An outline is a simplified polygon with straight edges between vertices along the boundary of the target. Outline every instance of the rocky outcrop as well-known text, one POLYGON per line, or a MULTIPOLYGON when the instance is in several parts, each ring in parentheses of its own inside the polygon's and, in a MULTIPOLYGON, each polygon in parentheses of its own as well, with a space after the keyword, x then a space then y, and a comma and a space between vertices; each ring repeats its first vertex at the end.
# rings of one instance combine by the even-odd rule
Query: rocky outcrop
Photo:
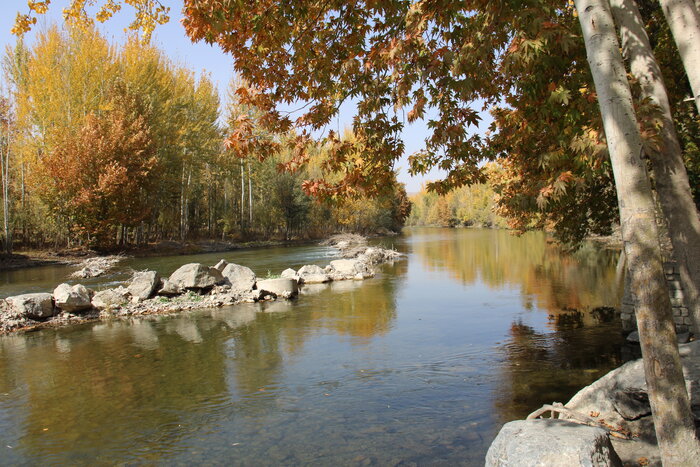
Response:
POLYGON ((131 295, 139 300, 145 300, 151 297, 155 292, 160 283, 160 275, 155 271, 141 271, 135 273, 129 286, 128 290, 131 295))
MULTIPOLYGON (((308 294, 327 289, 329 281, 335 281, 335 286, 360 286, 347 279, 363 279, 370 276, 372 269, 362 257, 349 260, 341 260, 323 269, 315 265, 304 266, 297 272, 289 268, 282 273, 284 277, 257 281, 254 272, 249 268, 220 260, 214 268, 198 263, 186 264, 178 269, 168 279, 162 280, 155 271, 145 271, 135 274, 128 288, 119 287, 94 293, 82 285, 60 284, 53 294, 26 294, 27 298, 22 296, 10 297, 0 303, 0 333, 16 330, 75 323, 100 318, 133 316, 217 307, 283 298, 290 299, 301 293, 308 294)), ((292 308, 280 306, 274 309, 287 310, 292 308)))
POLYGON ((35 319, 41 319, 50 317, 54 315, 56 311, 54 307, 53 298, 51 294, 47 293, 32 293, 11 297, 5 299, 9 306, 9 312, 21 317, 25 317, 35 319))
POLYGON ((111 269, 125 257, 118 255, 117 256, 97 257, 89 258, 82 262, 78 266, 80 269, 72 274, 71 277, 76 278, 91 278, 101 276, 111 269))
POLYGON ((268 293, 273 294, 277 297, 288 298, 286 299, 292 298, 298 294, 298 284, 296 280, 291 278, 275 278, 273 279, 269 279, 258 281, 257 285, 257 289, 261 291, 262 295, 268 293))
POLYGON ((230 286, 233 291, 244 292, 251 290, 255 287, 256 281, 256 275, 250 268, 236 264, 230 263, 224 267, 222 273, 223 277, 230 286))
MULTIPOLYGON (((632 440, 613 438, 613 445, 624 462, 631 462, 641 457, 646 457, 653 465, 660 464, 660 459, 649 402, 642 359, 628 362, 607 374, 590 385, 580 390, 564 407, 588 416, 622 433, 632 434, 632 440)), ((686 385, 696 417, 700 415, 700 340, 680 345, 679 349, 686 385)))
POLYGON ((488 450, 485 465, 491 467, 547 466, 554 467, 587 466, 594 467, 623 466, 612 445, 606 430, 557 419, 539 419, 537 420, 520 420, 511 422, 504 425, 488 450))
POLYGON ((305 265, 297 271, 299 278, 299 282, 307 284, 313 284, 329 282, 331 279, 325 270, 316 265, 305 265))
POLYGON ((72 286, 64 283, 59 285, 54 291, 53 294, 54 300, 56 307, 63 311, 70 312, 77 312, 90 309, 92 306, 91 299, 93 294, 87 288, 80 284, 72 286))
POLYGON ((95 293, 91 302, 93 307, 101 311, 104 310, 111 310, 129 303, 130 290, 121 286, 116 288, 103 290, 95 293))
POLYGON ((200 263, 190 263, 180 267, 169 277, 168 281, 175 286, 181 289, 199 290, 204 289, 209 289, 214 286, 223 282, 224 278, 221 272, 212 267, 208 267, 200 263))

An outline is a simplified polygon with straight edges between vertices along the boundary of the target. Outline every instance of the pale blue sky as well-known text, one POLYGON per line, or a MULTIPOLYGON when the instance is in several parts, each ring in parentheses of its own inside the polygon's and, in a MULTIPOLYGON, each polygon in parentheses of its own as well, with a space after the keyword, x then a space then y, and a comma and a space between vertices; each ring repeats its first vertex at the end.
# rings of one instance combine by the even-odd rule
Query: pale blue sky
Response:
MULTIPOLYGON (((209 46, 203 43, 194 44, 188 39, 180 22, 182 4, 182 0, 167 0, 163 2, 171 7, 171 22, 157 27, 153 37, 153 43, 165 51, 171 59, 186 66, 198 73, 204 70, 209 73, 219 90, 223 103, 225 99, 227 86, 233 74, 232 59, 215 46, 209 46)), ((409 177, 407 169, 406 156, 422 148, 427 129, 422 121, 407 126, 403 133, 406 155, 395 165, 399 170, 399 180, 405 183, 409 193, 418 192, 423 182, 440 178, 440 171, 434 170, 425 176, 409 177)), ((0 42, 3 52, 6 46, 15 43, 15 37, 10 33, 17 11, 27 12, 26 0, 3 0, 0 9, 0 42)), ((112 43, 121 43, 126 36, 124 30, 131 20, 133 11, 129 6, 125 5, 120 13, 106 23, 99 26, 100 30, 112 43)), ((38 20, 35 30, 53 22, 62 22, 61 10, 68 4, 68 0, 52 0, 49 13, 38 20)), ((336 124, 339 129, 350 125, 354 109, 352 105, 346 105, 341 108, 341 112, 336 124)), ((33 31, 26 38, 31 43, 33 31)), ((489 123, 488 115, 482 115, 488 119, 482 127, 489 123)))

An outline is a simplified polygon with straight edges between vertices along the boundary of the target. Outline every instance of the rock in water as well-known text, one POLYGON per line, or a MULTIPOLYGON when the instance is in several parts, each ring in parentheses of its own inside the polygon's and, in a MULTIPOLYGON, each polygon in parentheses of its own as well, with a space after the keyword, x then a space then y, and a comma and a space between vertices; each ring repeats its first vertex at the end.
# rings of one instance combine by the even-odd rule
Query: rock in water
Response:
POLYGON ((93 307, 99 310, 103 310, 121 306, 128 303, 129 290, 121 286, 113 289, 108 289, 95 293, 92 299, 92 303, 93 307))
POLYGON ((281 274, 281 278, 288 278, 298 280, 298 276, 296 271, 294 269, 288 268, 289 269, 285 269, 281 274))
POLYGON ((65 283, 61 284, 54 290, 53 295, 56 307, 63 311, 70 312, 82 311, 92 308, 91 299, 93 294, 87 288, 80 284, 72 286, 65 283))
POLYGON ((367 264, 357 259, 342 259, 331 261, 330 265, 332 270, 331 275, 335 281, 337 279, 352 279, 357 278, 362 279, 373 276, 373 272, 367 264))
POLYGON ((297 273, 299 277, 300 282, 308 284, 321 283, 328 282, 331 280, 328 274, 323 269, 318 266, 314 265, 306 265, 299 269, 297 273))
POLYGON ((222 274, 225 279, 230 283, 232 291, 237 292, 245 292, 253 289, 256 282, 256 275, 250 268, 232 263, 228 263, 224 268, 222 274))
POLYGON ((134 297, 138 297, 139 300, 145 300, 151 297, 160 283, 160 277, 156 271, 141 271, 135 273, 131 283, 128 288, 129 293, 134 297))
POLYGON ((273 279, 262 280, 257 283, 257 289, 263 293, 268 292, 273 294, 278 297, 291 298, 298 294, 298 287, 296 279, 286 278, 277 278, 273 279))
POLYGON ((6 302, 9 304, 11 311, 23 317, 38 319, 47 318, 53 316, 55 312, 52 295, 48 293, 30 293, 6 298, 6 302))
POLYGON ((592 427, 558 419, 538 419, 536 420, 519 420, 505 424, 487 451, 485 466, 490 467, 542 466, 553 467, 588 466, 592 467, 623 466, 612 446, 607 432, 603 428, 592 427))
POLYGON ((217 269, 208 267, 200 263, 190 263, 180 267, 169 277, 168 282, 181 289, 208 289, 224 281, 222 274, 217 269))

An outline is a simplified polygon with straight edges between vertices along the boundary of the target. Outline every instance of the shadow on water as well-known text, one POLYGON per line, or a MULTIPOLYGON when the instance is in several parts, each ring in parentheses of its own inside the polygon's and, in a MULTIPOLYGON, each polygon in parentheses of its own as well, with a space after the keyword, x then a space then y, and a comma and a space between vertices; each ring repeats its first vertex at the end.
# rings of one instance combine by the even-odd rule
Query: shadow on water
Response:
MULTIPOLYGON (((615 257, 595 250, 575 256, 562 255, 541 236, 516 238, 497 231, 411 230, 404 238, 389 240, 409 255, 408 260, 384 266, 376 278, 362 282, 351 281, 305 287, 296 301, 260 303, 129 321, 104 322, 0 338, 0 460, 10 464, 202 463, 248 465, 481 465, 486 449, 503 422, 526 415, 544 402, 563 401, 581 387, 621 362, 619 324, 609 307, 617 304, 616 290, 607 281, 614 277, 615 257)), ((327 249, 288 249, 278 263, 266 252, 249 252, 244 265, 259 259, 256 271, 284 269, 285 264, 327 263, 327 249)), ((183 262, 179 257, 158 263, 165 270, 183 262)))

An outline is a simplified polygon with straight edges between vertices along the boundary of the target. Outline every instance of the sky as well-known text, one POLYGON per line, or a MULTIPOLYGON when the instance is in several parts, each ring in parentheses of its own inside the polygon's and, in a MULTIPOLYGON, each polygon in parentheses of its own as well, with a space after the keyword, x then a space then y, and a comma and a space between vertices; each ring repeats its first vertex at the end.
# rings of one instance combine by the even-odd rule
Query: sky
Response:
MULTIPOLYGON (((210 46, 204 43, 192 43, 185 33, 180 21, 182 17, 182 0, 165 0, 164 3, 171 7, 170 20, 167 24, 158 26, 153 35, 152 43, 162 49, 173 61, 183 64, 197 73, 206 72, 210 74, 212 80, 218 87, 222 102, 225 102, 228 84, 234 75, 232 58, 225 54, 216 46, 210 46)), ((399 172, 399 181, 405 183, 409 194, 418 192, 424 182, 442 178, 443 173, 436 169, 423 176, 411 177, 408 173, 407 156, 423 148, 428 131, 424 122, 420 121, 406 126, 403 133, 403 138, 405 145, 405 155, 395 165, 399 172)), ((14 44, 17 38, 10 33, 17 11, 24 13, 28 11, 26 0, 0 0, 0 45, 3 52, 8 45, 14 44)), ((97 24, 100 30, 113 44, 122 44, 126 37, 125 29, 133 17, 133 9, 125 4, 121 11, 104 24, 97 24)), ((28 34, 25 40, 31 45, 34 31, 51 24, 62 22, 61 10, 68 5, 68 0, 52 0, 48 14, 40 17, 32 32, 28 34)), ((351 125, 354 110, 354 106, 350 103, 342 107, 336 123, 338 130, 351 125)), ((484 121, 481 127, 487 126, 491 118, 486 114, 482 114, 484 121)))

